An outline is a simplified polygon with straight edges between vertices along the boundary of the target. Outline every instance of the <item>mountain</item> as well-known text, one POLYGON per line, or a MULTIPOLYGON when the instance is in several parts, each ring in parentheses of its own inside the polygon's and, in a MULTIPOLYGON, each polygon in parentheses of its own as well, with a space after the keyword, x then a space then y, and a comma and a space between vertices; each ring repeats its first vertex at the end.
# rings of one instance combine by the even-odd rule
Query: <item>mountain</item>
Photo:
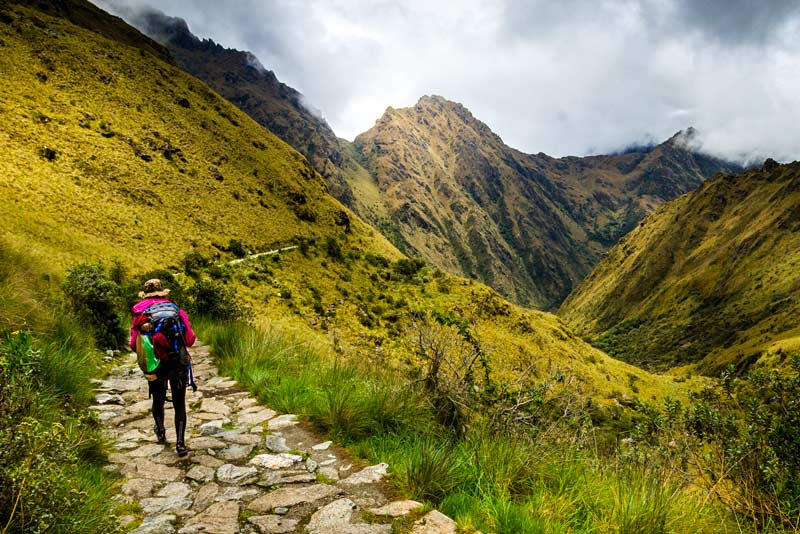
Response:
MULTIPOLYGON (((637 395, 659 397, 685 390, 686 386, 607 357, 574 335, 557 316, 518 308, 482 284, 450 275, 406 258, 379 234, 327 193, 326 184, 307 159, 202 83, 153 52, 142 34, 132 46, 128 27, 118 40, 113 28, 120 20, 101 12, 94 24, 104 33, 74 25, 63 13, 52 13, 33 4, 7 4, 0 8, 0 68, 5 75, 0 110, 0 178, 2 246, 20 250, 49 266, 57 277, 77 262, 117 263, 119 276, 167 268, 172 278, 189 288, 198 281, 198 265, 213 283, 236 290, 241 303, 253 310, 255 322, 294 329, 308 343, 333 344, 341 352, 382 368, 414 368, 416 356, 409 338, 409 319, 433 312, 469 319, 480 340, 492 379, 503 384, 539 384, 550 376, 575 377, 574 389, 606 406, 637 395), (283 253, 231 263, 237 251, 265 252, 283 246, 298 247, 283 253)), ((58 5, 84 5, 80 0, 58 5)))
POLYGON ((131 14, 128 19, 167 48, 178 65, 207 84, 261 124, 305 155, 327 182, 330 193, 387 236, 403 252, 420 257, 445 270, 485 282, 518 303, 548 309, 556 307, 597 262, 603 253, 657 205, 696 188, 702 181, 720 170, 732 170, 738 167, 685 149, 694 131, 681 132, 660 146, 632 149, 620 155, 554 159, 543 154, 529 155, 513 150, 465 108, 440 97, 423 97, 414 108, 397 110, 390 108, 371 130, 358 137, 354 144, 338 138, 317 112, 308 108, 301 93, 282 83, 250 53, 227 48, 192 34, 184 20, 151 11, 131 14))
POLYGON ((582 335, 615 356, 638 365, 656 369, 696 362, 703 372, 715 374, 731 363, 741 370, 758 361, 778 362, 800 346, 800 280, 797 276, 800 253, 800 162, 782 166, 769 159, 763 168, 739 174, 723 174, 703 184, 697 191, 679 198, 657 209, 617 244, 561 306, 560 314, 582 335))
POLYGON ((129 17, 133 24, 166 48, 177 65, 184 70, 203 81, 211 88, 304 155, 325 179, 332 195, 348 206, 353 206, 355 200, 351 183, 366 171, 351 157, 349 143, 338 138, 318 110, 314 109, 300 92, 278 80, 273 72, 265 68, 254 55, 249 52, 226 48, 209 39, 200 39, 192 33, 183 19, 166 15, 158 11, 149 10, 141 12, 132 12, 129 17))
POLYGON ((597 262, 604 252, 648 213, 662 203, 697 187, 702 181, 716 172, 736 166, 687 150, 687 142, 694 130, 683 131, 658 146, 631 150, 621 154, 604 156, 553 158, 543 154, 528 155, 511 148, 463 106, 438 96, 425 96, 413 108, 388 109, 371 130, 357 137, 354 144, 366 167, 374 177, 392 229, 385 234, 403 251, 419 256, 448 271, 481 280, 517 302, 546 309, 557 306, 597 262))

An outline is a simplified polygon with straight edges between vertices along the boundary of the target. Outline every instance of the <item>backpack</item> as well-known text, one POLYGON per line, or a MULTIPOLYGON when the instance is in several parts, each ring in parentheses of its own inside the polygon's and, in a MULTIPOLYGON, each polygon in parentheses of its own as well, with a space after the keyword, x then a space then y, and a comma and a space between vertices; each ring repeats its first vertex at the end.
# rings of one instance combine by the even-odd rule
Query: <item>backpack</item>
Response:
POLYGON ((147 335, 151 337, 156 357, 160 360, 167 360, 180 359, 183 364, 188 364, 188 353, 186 349, 184 337, 186 327, 180 316, 180 308, 172 302, 163 302, 154 304, 145 309, 143 313, 150 325, 147 335))

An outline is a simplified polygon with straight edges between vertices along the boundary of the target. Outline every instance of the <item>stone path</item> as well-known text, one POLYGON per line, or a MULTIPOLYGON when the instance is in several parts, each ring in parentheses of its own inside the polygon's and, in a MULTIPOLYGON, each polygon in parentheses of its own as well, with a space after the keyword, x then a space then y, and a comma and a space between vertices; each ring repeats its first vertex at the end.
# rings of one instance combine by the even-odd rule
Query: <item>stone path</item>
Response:
POLYGON ((116 452, 110 455, 108 469, 124 475, 121 499, 140 505, 142 515, 121 517, 123 525, 141 521, 134 534, 232 534, 241 533, 378 534, 402 533, 425 534, 455 533, 455 523, 435 510, 423 515, 415 501, 388 501, 381 480, 389 468, 385 463, 356 470, 346 453, 329 442, 321 442, 292 415, 280 415, 261 405, 231 379, 219 376, 205 345, 192 348, 198 392, 187 391, 187 444, 192 450, 187 458, 179 458, 174 451, 175 438, 171 405, 167 402, 167 445, 156 444, 146 384, 132 353, 103 380, 96 381, 96 406, 106 434, 115 442, 116 452))

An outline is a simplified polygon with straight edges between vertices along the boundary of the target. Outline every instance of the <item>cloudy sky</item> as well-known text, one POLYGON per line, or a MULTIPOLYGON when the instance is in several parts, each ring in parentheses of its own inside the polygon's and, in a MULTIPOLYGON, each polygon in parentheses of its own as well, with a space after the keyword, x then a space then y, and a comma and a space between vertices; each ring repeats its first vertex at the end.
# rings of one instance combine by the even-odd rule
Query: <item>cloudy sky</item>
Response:
POLYGON ((166 14, 184 18, 195 35, 211 38, 225 46, 252 51, 280 80, 298 89, 319 109, 339 136, 350 139, 371 127, 387 106, 408 107, 424 94, 437 94, 462 103, 513 147, 529 152, 545 152, 555 156, 603 153, 634 144, 659 141, 690 125, 699 129, 704 151, 731 158, 757 160, 770 156, 783 161, 800 159, 800 3, 793 0, 572 0, 550 1, 515 0, 407 1, 365 0, 94 0, 100 6, 123 15, 123 11, 155 5, 166 14))

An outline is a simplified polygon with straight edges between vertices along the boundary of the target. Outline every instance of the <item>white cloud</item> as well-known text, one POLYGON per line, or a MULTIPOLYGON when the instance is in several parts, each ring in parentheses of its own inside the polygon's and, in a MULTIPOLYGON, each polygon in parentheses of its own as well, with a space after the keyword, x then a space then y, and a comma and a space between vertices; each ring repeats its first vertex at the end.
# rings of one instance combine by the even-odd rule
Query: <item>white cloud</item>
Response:
MULTIPOLYGON (((184 17, 194 33, 228 46, 251 51, 284 82, 303 92, 339 135, 350 139, 371 127, 387 106, 410 106, 423 94, 438 94, 462 103, 511 145, 525 151, 560 155, 605 152, 640 142, 665 139, 681 128, 695 125, 702 137, 704 149, 722 156, 743 159, 771 156, 783 160, 800 159, 800 41, 797 37, 799 6, 793 1, 751 2, 747 0, 696 2, 688 0, 566 0, 562 2, 511 0, 488 2, 481 0, 448 1, 291 0, 219 2, 208 0, 161 0, 156 7, 171 15, 184 17)), ((135 7, 147 5, 149 0, 116 0, 120 4, 135 7)), ((96 0, 106 8, 110 0, 96 0)))

